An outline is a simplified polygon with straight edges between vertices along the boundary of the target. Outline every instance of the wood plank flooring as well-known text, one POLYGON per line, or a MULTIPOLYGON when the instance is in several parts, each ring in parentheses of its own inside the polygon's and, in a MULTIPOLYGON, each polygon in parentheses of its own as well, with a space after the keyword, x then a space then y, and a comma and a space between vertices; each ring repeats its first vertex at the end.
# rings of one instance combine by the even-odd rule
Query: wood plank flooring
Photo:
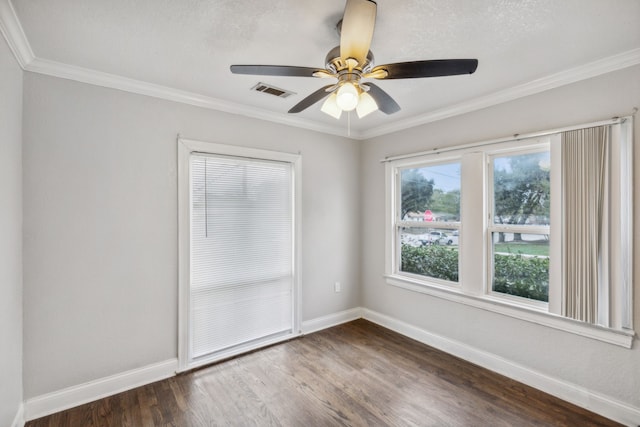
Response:
POLYGON ((199 427, 224 426, 525 426, 613 426, 618 424, 534 389, 422 344, 364 320, 357 320, 195 371, 125 392, 27 423, 26 427, 151 426, 199 427))

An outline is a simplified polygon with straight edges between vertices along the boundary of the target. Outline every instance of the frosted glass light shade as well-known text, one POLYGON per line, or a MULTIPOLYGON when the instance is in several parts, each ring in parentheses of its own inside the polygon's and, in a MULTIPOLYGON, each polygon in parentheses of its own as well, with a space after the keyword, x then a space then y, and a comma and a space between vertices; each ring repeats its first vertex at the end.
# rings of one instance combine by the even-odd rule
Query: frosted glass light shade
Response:
POLYGON ((375 111, 379 109, 373 97, 366 92, 362 92, 359 97, 358 103, 356 109, 357 114, 360 119, 375 111))
POLYGON ((326 99, 321 108, 321 111, 337 119, 339 119, 342 113, 342 111, 337 103, 337 96, 335 92, 326 99))
POLYGON ((337 92, 337 105, 344 111, 350 111, 356 108, 359 99, 358 95, 358 91, 352 83, 346 82, 340 87, 337 92))

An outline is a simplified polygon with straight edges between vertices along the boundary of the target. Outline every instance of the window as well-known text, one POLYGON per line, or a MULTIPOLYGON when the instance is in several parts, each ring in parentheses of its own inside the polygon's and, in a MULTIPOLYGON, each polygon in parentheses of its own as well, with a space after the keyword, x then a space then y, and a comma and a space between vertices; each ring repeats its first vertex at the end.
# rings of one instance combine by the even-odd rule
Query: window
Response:
POLYGON ((447 162, 399 169, 399 208, 397 212, 396 227, 399 244, 398 256, 399 271, 410 275, 423 276, 443 284, 457 284, 459 273, 458 241, 460 220, 460 162, 447 162))
POLYGON ((489 235, 491 262, 491 291, 498 293, 528 299, 530 303, 534 301, 547 303, 549 298, 550 230, 551 161, 548 143, 533 151, 493 155, 489 157, 490 189, 491 199, 488 231, 489 235))
POLYGON ((631 195, 632 122, 629 118, 532 135, 515 140, 506 139, 441 150, 437 152, 402 156, 386 160, 388 211, 386 277, 390 284, 490 310, 620 345, 630 347, 634 333, 632 329, 631 195), (583 322, 564 322, 562 316, 583 322))

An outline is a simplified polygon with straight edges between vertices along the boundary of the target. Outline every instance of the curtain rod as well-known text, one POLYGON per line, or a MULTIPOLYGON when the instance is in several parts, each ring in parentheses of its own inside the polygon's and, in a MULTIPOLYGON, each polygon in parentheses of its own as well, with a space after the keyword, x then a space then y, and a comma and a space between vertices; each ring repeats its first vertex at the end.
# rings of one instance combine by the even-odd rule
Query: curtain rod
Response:
POLYGON ((448 147, 436 148, 430 150, 408 154, 389 156, 379 161, 382 163, 403 159, 418 157, 431 154, 439 154, 445 152, 453 151, 495 144, 512 141, 518 141, 526 139, 555 134, 568 131, 606 125, 622 123, 634 116, 639 108, 634 108, 632 114, 624 117, 614 117, 609 119, 588 123, 559 128, 550 130, 523 134, 515 134, 511 136, 478 142, 448 147))

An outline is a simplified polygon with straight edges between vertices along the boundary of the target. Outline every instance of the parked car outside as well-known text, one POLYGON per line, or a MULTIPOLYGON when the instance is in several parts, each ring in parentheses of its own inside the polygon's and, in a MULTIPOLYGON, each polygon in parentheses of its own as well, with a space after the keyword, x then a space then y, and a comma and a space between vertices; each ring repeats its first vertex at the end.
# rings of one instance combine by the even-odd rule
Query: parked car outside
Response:
POLYGON ((438 231, 431 231, 425 238, 420 240, 423 246, 430 245, 436 245, 443 244, 450 245, 454 243, 454 239, 453 237, 447 235, 446 233, 438 231))

